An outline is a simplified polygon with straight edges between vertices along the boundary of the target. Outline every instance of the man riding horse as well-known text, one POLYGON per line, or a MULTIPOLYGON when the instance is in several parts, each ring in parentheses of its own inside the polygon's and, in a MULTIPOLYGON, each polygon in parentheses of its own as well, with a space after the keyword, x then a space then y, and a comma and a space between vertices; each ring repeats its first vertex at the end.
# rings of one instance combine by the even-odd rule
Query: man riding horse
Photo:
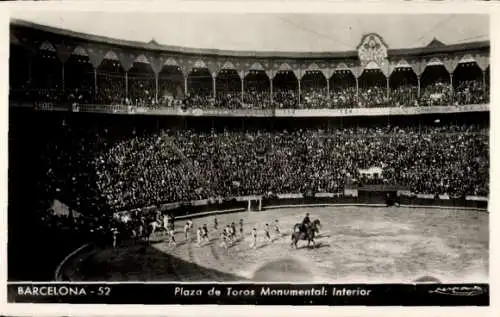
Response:
POLYGON ((309 217, 309 213, 306 213, 306 215, 302 222, 302 224, 300 228, 301 233, 302 232, 305 232, 307 227, 311 224, 311 221, 309 217))
POLYGON ((306 213, 306 215, 302 222, 300 223, 295 224, 294 229, 294 231, 303 232, 301 233, 306 232, 307 228, 311 226, 312 223, 309 217, 309 213, 306 213))
POLYGON ((297 243, 301 240, 305 240, 308 242, 307 246, 310 246, 311 242, 315 246, 315 242, 314 240, 316 235, 319 231, 321 224, 319 218, 311 222, 308 212, 302 223, 298 223, 294 226, 294 230, 291 236, 291 246, 297 248, 297 243))
POLYGON ((292 246, 297 247, 297 242, 300 240, 308 240, 308 245, 312 242, 314 246, 314 239, 315 235, 319 233, 319 229, 321 226, 320 220, 318 219, 311 221, 309 213, 306 213, 306 215, 301 223, 295 224, 292 235, 292 246))

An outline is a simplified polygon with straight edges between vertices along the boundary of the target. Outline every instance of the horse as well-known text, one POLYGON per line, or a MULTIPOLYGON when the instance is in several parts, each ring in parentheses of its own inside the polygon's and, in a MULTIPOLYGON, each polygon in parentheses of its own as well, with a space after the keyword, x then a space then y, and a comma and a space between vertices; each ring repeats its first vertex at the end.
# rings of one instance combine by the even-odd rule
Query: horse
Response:
POLYGON ((162 225, 159 221, 153 220, 154 221, 149 221, 141 224, 140 227, 142 227, 141 232, 142 230, 142 238, 147 241, 151 240, 151 239, 156 233, 157 232, 168 232, 162 225))
POLYGON ((140 240, 149 241, 151 236, 152 228, 149 226, 144 222, 141 222, 137 224, 136 230, 136 242, 138 242, 140 240))
POLYGON ((321 223, 319 219, 315 219, 312 224, 314 229, 315 229, 315 234, 319 235, 319 230, 321 227, 321 223))
MULTIPOLYGON (((298 241, 301 240, 307 240, 308 242, 307 246, 309 247, 311 242, 312 242, 314 248, 315 244, 314 238, 317 231, 318 233, 318 226, 320 225, 319 220, 313 222, 305 227, 305 230, 301 231, 294 230, 294 231, 291 236, 291 245, 292 249, 293 247, 297 248, 298 241)), ((296 225, 295 224, 294 229, 298 226, 296 225)), ((298 228, 302 227, 300 223, 300 227, 298 228)))
MULTIPOLYGON (((310 225, 311 226, 314 228, 315 232, 315 234, 319 234, 319 230, 321 227, 321 223, 319 219, 315 219, 310 225)), ((301 223, 296 223, 293 228, 293 232, 298 232, 302 231, 303 227, 303 224, 301 223)))
POLYGON ((152 229, 150 226, 148 226, 146 222, 144 222, 140 224, 139 230, 140 234, 139 237, 144 240, 147 241, 149 241, 151 235, 152 229))

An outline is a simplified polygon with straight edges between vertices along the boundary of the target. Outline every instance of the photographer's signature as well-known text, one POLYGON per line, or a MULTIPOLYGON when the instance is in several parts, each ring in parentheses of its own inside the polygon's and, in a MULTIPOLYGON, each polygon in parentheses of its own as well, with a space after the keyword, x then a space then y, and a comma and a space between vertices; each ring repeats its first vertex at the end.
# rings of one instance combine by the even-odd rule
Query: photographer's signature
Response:
POLYGON ((484 293, 484 289, 482 287, 478 286, 468 287, 470 286, 458 286, 454 287, 439 287, 434 290, 430 290, 429 293, 434 294, 450 295, 455 296, 476 296, 480 295, 484 293))

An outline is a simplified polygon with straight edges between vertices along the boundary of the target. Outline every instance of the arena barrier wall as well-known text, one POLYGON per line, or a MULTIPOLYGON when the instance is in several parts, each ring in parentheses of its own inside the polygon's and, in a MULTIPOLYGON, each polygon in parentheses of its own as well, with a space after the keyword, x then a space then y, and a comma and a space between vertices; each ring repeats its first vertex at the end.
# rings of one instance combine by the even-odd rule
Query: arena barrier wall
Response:
POLYGON ((86 249, 92 245, 91 243, 88 243, 83 245, 76 249, 65 257, 58 266, 55 271, 55 279, 56 281, 60 281, 65 280, 63 276, 62 277, 61 272, 63 268, 70 259, 77 254, 86 249))
MULTIPOLYGON (((154 210, 159 210, 170 213, 178 219, 183 219, 201 217, 208 215, 242 211, 246 210, 251 211, 257 211, 275 208, 287 208, 297 206, 351 205, 386 206, 386 192, 355 191, 350 190, 351 195, 344 195, 339 193, 303 194, 280 194, 272 196, 248 196, 236 197, 229 199, 217 201, 212 201, 204 200, 181 203, 165 204, 142 209, 143 211, 154 210), (252 204, 253 209, 248 202, 260 201, 260 204, 252 204)), ((399 205, 403 206, 428 207, 441 207, 465 209, 475 209, 485 211, 488 209, 488 199, 484 197, 451 198, 447 196, 435 197, 432 195, 408 195, 398 194, 397 198, 399 205)))
MULTIPOLYGON (((313 197, 297 199, 263 199, 263 208, 266 209, 283 207, 288 206, 297 206, 332 205, 356 205, 385 206, 385 193, 380 193, 374 194, 360 197, 339 196, 341 197, 313 197)), ((428 198, 412 197, 399 196, 399 204, 402 206, 437 207, 447 207, 483 210, 483 211, 487 211, 488 205, 488 200, 482 200, 451 199, 428 198)))

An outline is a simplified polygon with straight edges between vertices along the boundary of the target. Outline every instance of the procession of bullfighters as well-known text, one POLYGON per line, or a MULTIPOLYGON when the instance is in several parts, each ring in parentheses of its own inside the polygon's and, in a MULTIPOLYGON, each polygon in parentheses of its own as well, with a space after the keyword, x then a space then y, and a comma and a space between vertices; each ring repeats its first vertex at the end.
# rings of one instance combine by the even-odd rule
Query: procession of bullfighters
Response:
MULTIPOLYGON (((111 245, 115 248, 118 246, 118 241, 134 240, 136 242, 141 241, 164 240, 170 246, 176 247, 177 243, 176 239, 175 218, 172 214, 163 214, 156 211, 156 215, 151 217, 139 216, 137 212, 133 216, 127 215, 116 215, 114 225, 110 228, 111 234, 103 237, 112 239, 111 245)), ((210 234, 219 239, 220 245, 227 249, 233 244, 245 238, 244 233, 244 219, 239 220, 238 228, 234 221, 226 225, 220 225, 216 215, 213 219, 213 229, 210 234)), ((307 212, 304 218, 300 223, 295 224, 291 231, 291 246, 297 248, 298 241, 305 240, 308 247, 311 243, 314 247, 314 238, 319 232, 321 225, 320 219, 311 220, 307 212)), ((209 228, 207 224, 199 225, 195 227, 192 219, 188 219, 177 233, 182 233, 184 240, 190 243, 194 240, 198 246, 206 245, 211 241, 209 233, 209 228)), ((283 234, 280 228, 278 218, 270 227, 268 223, 262 228, 263 232, 262 238, 267 242, 271 242, 275 239, 282 238, 283 234)), ((251 229, 251 247, 256 249, 258 238, 257 230, 255 227, 251 229)))

